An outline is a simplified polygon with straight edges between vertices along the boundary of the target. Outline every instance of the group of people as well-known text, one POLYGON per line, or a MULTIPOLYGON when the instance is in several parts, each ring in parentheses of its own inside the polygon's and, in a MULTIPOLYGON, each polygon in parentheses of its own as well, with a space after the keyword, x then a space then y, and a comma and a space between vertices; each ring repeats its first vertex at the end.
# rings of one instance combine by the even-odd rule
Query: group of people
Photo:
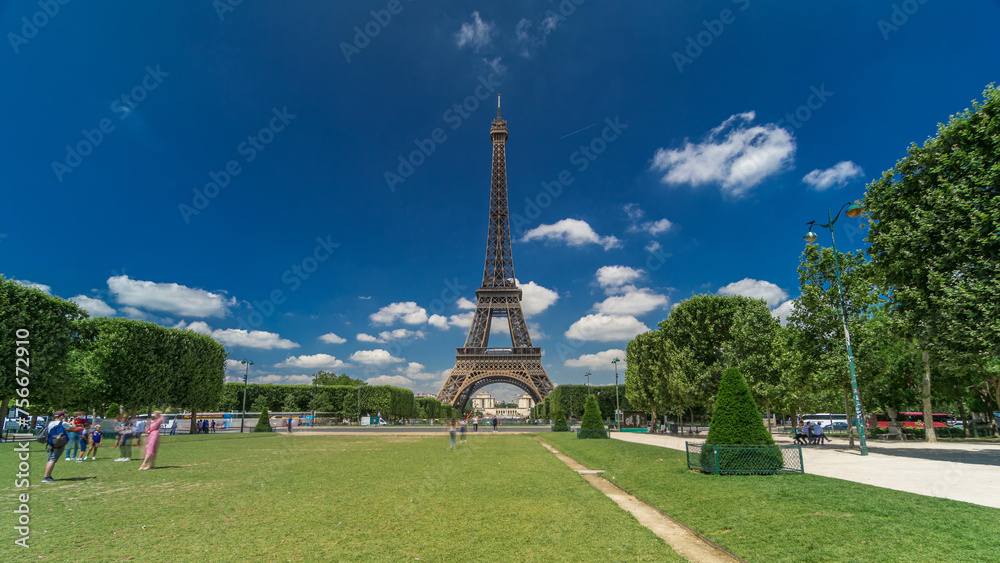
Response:
MULTIPOLYGON (((56 411, 45 427, 47 460, 42 484, 55 482, 51 475, 57 461, 65 454, 66 462, 74 459, 80 463, 88 459, 96 461, 96 454, 103 441, 103 433, 99 424, 92 427, 86 419, 84 413, 77 413, 70 419, 65 411, 56 411)), ((119 457, 114 461, 131 461, 131 439, 136 438, 136 447, 141 447, 143 433, 148 434, 145 455, 139 470, 154 469, 159 442, 159 430, 165 419, 161 411, 155 411, 147 427, 144 420, 133 421, 131 417, 124 415, 116 416, 114 429, 116 436, 114 448, 119 449, 119 457)))
POLYGON ((195 422, 200 433, 216 433, 217 424, 214 420, 210 421, 206 419, 195 422))
POLYGON ((803 445, 810 444, 818 444, 822 445, 824 442, 830 440, 825 435, 822 425, 818 423, 809 422, 804 425, 801 421, 796 429, 794 443, 803 445))
POLYGON ((454 417, 449 420, 449 434, 450 436, 449 449, 456 449, 456 435, 459 431, 461 434, 461 443, 467 443, 466 436, 468 419, 464 419, 460 422, 454 417))

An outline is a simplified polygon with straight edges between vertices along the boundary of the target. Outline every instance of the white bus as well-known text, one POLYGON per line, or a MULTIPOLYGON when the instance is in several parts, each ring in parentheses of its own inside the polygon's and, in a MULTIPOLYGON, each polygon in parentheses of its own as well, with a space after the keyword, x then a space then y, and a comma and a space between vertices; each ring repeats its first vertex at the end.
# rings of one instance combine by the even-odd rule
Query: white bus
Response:
POLYGON ((807 425, 810 422, 824 426, 829 425, 833 425, 839 422, 846 426, 848 418, 847 420, 847 414, 824 413, 818 413, 814 414, 806 414, 801 416, 802 422, 807 425))

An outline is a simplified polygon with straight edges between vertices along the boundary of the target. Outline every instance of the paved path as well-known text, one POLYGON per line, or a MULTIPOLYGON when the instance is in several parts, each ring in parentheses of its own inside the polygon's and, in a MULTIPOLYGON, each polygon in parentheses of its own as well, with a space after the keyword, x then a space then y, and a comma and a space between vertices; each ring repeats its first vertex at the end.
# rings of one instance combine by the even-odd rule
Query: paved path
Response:
MULTIPOLYGON (((1000 509, 1000 444, 986 444, 943 442, 932 444, 921 442, 869 442, 869 455, 863 458, 857 450, 848 450, 846 439, 839 438, 824 446, 803 446, 803 462, 806 473, 863 483, 885 488, 962 501, 1000 509)), ((686 441, 704 441, 666 435, 612 432, 613 439, 684 450, 686 441)), ((775 436, 776 443, 791 443, 791 439, 783 436, 775 436)))

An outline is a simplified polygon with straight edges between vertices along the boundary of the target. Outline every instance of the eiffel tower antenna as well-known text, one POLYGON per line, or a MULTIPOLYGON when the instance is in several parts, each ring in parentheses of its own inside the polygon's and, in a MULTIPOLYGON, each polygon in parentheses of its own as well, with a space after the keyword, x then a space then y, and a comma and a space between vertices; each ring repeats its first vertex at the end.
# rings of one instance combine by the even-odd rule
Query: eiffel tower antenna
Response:
POLYGON ((533 346, 521 305, 522 291, 517 285, 514 273, 510 229, 505 153, 505 144, 508 137, 507 125, 500 115, 500 96, 498 95, 497 117, 491 124, 490 135, 493 146, 492 173, 488 237, 482 286, 476 291, 477 304, 472 324, 464 347, 456 348, 456 364, 436 397, 442 402, 461 409, 475 392, 488 385, 499 383, 511 384, 527 392, 537 404, 555 388, 541 363, 541 348, 533 346), (489 347, 489 340, 493 318, 505 318, 511 339, 511 347, 489 347))

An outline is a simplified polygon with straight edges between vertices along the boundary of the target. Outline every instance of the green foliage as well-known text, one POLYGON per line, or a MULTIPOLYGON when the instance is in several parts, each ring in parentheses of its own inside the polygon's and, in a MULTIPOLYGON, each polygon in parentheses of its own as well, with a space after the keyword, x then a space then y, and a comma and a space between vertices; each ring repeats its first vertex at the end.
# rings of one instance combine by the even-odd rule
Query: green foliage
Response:
POLYGON ((368 385, 362 380, 349 377, 345 372, 339 375, 320 370, 313 375, 315 385, 332 386, 346 386, 355 387, 359 385, 368 385))
POLYGON ((115 403, 111 403, 107 409, 104 417, 109 419, 117 417, 120 413, 120 408, 119 404, 115 403))
POLYGON ((607 437, 606 429, 604 428, 601 410, 595 396, 592 395, 587 398, 584 415, 581 423, 579 437, 582 438, 603 438, 607 437))
POLYGON ((417 405, 423 410, 423 415, 418 418, 424 418, 433 419, 441 417, 442 407, 442 403, 435 398, 417 398, 416 401, 417 405))
POLYGON ((65 399, 66 387, 73 383, 66 369, 74 331, 74 321, 88 317, 86 312, 75 304, 46 294, 38 289, 27 287, 15 281, 0 277, 0 365, 5 366, 0 372, 0 394, 6 407, 8 398, 15 397, 15 403, 36 415, 56 408, 62 408, 61 401, 65 399), (29 343, 23 347, 30 355, 30 373, 35 375, 30 378, 30 397, 16 397, 17 379, 22 376, 14 367, 25 367, 17 362, 17 342, 25 340, 29 343), (28 337, 23 339, 16 335, 19 330, 28 330, 28 337))
MULTIPOLYGON (((746 381, 738 369, 734 367, 727 370, 722 376, 710 429, 702 451, 702 466, 706 468, 714 466, 714 455, 710 446, 714 444, 725 445, 754 445, 773 446, 774 442, 763 422, 746 381)), ((735 470, 737 463, 746 463, 755 468, 768 469, 779 469, 782 464, 781 452, 776 449, 765 448, 751 454, 740 452, 730 456, 719 454, 719 467, 723 470, 735 470)))
POLYGON ((255 432, 271 432, 272 430, 270 423, 268 410, 266 408, 261 411, 256 425, 253 430, 255 432))
POLYGON ((554 423, 551 431, 558 432, 569 432, 570 428, 567 422, 565 412, 558 408, 555 412, 554 423))
POLYGON ((1000 318, 1000 233, 1000 153, 996 140, 1000 137, 1000 91, 989 85, 983 93, 983 102, 973 101, 973 108, 952 117, 948 123, 939 126, 937 135, 920 146, 910 145, 907 156, 869 185, 863 204, 871 220, 868 239, 870 255, 892 290, 893 308, 906 332, 931 347, 942 347, 950 351, 989 352, 994 354, 1000 345, 1000 323, 983 320, 1000 318))

